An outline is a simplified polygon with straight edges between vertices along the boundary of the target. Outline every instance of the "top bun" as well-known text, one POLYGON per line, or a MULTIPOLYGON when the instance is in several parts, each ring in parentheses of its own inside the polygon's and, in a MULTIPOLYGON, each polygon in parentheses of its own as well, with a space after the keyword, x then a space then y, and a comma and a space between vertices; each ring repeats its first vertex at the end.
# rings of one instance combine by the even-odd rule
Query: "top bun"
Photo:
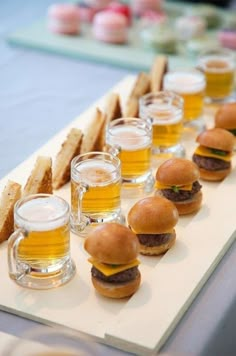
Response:
POLYGON ((233 150, 234 144, 234 135, 227 131, 227 130, 220 128, 215 128, 207 130, 206 130, 200 133, 197 138, 196 140, 200 145, 205 146, 211 148, 217 149, 230 152, 233 150))
POLYGON ((160 183, 168 185, 182 185, 191 184, 199 179, 200 175, 198 166, 193 162, 189 160, 180 158, 171 158, 161 164, 156 173, 156 178, 160 183))
POLYGON ((136 234, 160 234, 170 232, 176 224, 178 220, 178 211, 174 204, 166 198, 159 196, 154 196, 152 197, 148 197, 138 201, 130 210, 128 214, 127 220, 129 225, 136 234))
POLYGON ((236 103, 227 103, 223 105, 222 105, 217 112, 215 118, 215 126, 219 128, 230 129, 236 129, 236 103))
POLYGON ((139 252, 139 242, 136 235, 128 228, 120 224, 116 223, 103 223, 91 231, 86 238, 84 245, 85 250, 93 257, 100 262, 110 264, 126 264, 136 259, 139 252))

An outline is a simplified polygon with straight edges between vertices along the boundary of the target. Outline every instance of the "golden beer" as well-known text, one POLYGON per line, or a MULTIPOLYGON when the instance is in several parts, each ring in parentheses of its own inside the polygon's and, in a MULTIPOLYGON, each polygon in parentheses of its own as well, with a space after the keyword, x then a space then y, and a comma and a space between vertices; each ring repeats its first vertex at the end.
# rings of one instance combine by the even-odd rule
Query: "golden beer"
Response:
POLYGON ((14 214, 15 231, 10 237, 8 241, 8 264, 10 277, 20 285, 25 287, 37 289, 45 289, 54 288, 68 282, 74 275, 76 269, 70 255, 70 233, 69 228, 70 208, 68 203, 63 199, 57 196, 49 194, 36 194, 27 196, 19 200, 15 205, 14 214))
POLYGON ((231 95, 232 91, 233 91, 235 70, 235 60, 231 52, 227 50, 222 50, 220 51, 214 51, 207 53, 200 58, 199 63, 200 68, 204 71, 205 76, 206 80, 206 96, 213 99, 223 99, 231 95))
POLYGON ((166 74, 164 78, 164 89, 174 91, 182 97, 184 101, 184 121, 190 121, 194 120, 198 118, 202 115, 203 111, 205 90, 206 85, 204 76, 201 72, 195 71, 180 71, 176 72, 171 72, 166 74))
POLYGON ((151 162, 151 146, 152 134, 150 125, 146 126, 140 119, 130 118, 115 120, 111 123, 107 133, 107 142, 110 146, 115 147, 119 147, 119 152, 118 156, 121 162, 121 172, 122 178, 136 178, 141 176, 145 174, 150 170, 151 162))
POLYGON ((157 147, 159 146, 162 147, 171 147, 176 145, 179 143, 183 130, 183 128, 182 115, 176 118, 172 119, 166 118, 165 115, 158 115, 158 119, 153 118, 153 145, 157 147))
POLYGON ((89 161, 83 161, 78 167, 74 167, 77 171, 80 177, 79 181, 74 177, 72 177, 71 184, 71 202, 72 212, 77 212, 78 208, 78 193, 84 186, 88 186, 87 190, 83 193, 82 208, 82 213, 91 215, 92 214, 108 214, 120 208, 120 191, 121 187, 120 178, 114 171, 116 168, 109 163, 94 159, 90 159, 89 161))

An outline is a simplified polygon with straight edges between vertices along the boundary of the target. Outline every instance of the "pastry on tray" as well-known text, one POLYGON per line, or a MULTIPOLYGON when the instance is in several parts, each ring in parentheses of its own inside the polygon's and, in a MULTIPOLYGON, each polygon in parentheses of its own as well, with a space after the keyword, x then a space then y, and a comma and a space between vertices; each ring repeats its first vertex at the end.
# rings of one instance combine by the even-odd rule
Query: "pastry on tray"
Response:
POLYGON ((48 12, 48 27, 50 31, 60 34, 71 35, 75 35, 79 34, 80 30, 80 19, 79 10, 77 6, 72 4, 54 4, 49 7, 48 12))

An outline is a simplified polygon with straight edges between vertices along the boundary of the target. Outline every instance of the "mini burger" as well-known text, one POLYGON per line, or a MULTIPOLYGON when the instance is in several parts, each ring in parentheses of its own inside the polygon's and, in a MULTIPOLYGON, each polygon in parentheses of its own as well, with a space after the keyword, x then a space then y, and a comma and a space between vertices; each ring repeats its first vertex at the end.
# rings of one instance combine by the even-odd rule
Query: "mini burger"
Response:
POLYGON ((233 103, 227 103, 221 106, 216 113, 215 118, 215 127, 222 128, 227 130, 232 133, 235 137, 236 139, 236 104, 235 102, 233 103))
POLYGON ((173 202, 177 209, 180 215, 190 214, 196 212, 200 208, 202 201, 202 197, 201 186, 198 180, 200 177, 198 166, 190 160, 178 158, 171 158, 160 165, 156 173, 156 182, 157 194, 162 196, 173 202))
POLYGON ((92 256, 89 261, 92 265, 91 274, 92 282, 94 287, 101 295, 112 298, 122 298, 131 296, 139 287, 141 279, 141 275, 138 268, 139 262, 137 258, 139 251, 139 242, 136 235, 128 228, 117 223, 103 223, 91 231, 86 238, 84 246, 85 250, 92 256))
POLYGON ((232 152, 234 145, 234 138, 233 134, 224 129, 220 128, 212 128, 214 129, 205 130, 198 136, 196 141, 200 144, 195 151, 193 157, 193 161, 198 165, 200 172, 200 177, 205 180, 212 181, 221 181, 230 173, 231 169, 231 162, 232 152))
POLYGON ((137 235, 140 245, 140 252, 145 255, 159 255, 164 253, 174 245, 176 239, 176 235, 174 227, 178 220, 178 212, 174 204, 165 198, 160 196, 151 196, 138 201, 130 210, 127 218, 130 229, 137 235))

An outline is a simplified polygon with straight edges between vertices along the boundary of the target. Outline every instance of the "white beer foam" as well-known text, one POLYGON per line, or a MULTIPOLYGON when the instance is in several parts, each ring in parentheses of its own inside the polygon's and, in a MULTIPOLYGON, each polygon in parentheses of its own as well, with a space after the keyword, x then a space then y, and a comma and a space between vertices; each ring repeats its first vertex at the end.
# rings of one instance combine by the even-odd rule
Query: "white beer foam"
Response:
POLYGON ((46 198, 39 198, 27 201, 22 205, 18 209, 15 215, 15 224, 19 227, 21 227, 29 231, 45 231, 52 230, 64 225, 68 221, 68 217, 67 206, 61 201, 55 197, 46 198))
POLYGON ((152 120, 153 125, 163 125, 161 126, 168 125, 173 125, 179 123, 183 118, 183 114, 182 109, 180 109, 176 107, 170 106, 170 104, 159 104, 153 103, 148 105, 148 118, 152 120))
POLYGON ((121 126, 114 126, 110 131, 111 135, 107 134, 109 135, 108 139, 108 143, 111 145, 119 145, 123 150, 127 150, 132 151, 140 149, 147 147, 151 144, 151 137, 149 137, 147 133, 144 129, 136 127, 132 125, 125 125, 121 126))
MULTIPOLYGON (((116 179, 118 175, 116 169, 116 168, 112 163, 101 160, 95 158, 93 159, 89 159, 85 161, 83 161, 76 165, 75 166, 76 171, 79 173, 79 180, 84 183, 89 185, 90 186, 105 186, 109 184, 116 179)), ((75 178, 76 181, 78 181, 78 178, 75 178)))
POLYGON ((174 73, 169 73, 165 75, 164 80, 164 90, 168 90, 178 92, 176 93, 188 94, 192 94, 200 92, 204 90, 205 88, 205 80, 204 76, 200 73, 189 72, 172 72, 174 73))
POLYGON ((199 65, 206 71, 207 68, 207 72, 218 73, 226 73, 234 70, 235 66, 234 60, 223 55, 219 57, 219 56, 214 55, 210 55, 200 59, 199 65), (225 63, 227 65, 223 68, 216 68, 207 66, 207 62, 208 63, 212 61, 221 62, 221 61, 225 63))

